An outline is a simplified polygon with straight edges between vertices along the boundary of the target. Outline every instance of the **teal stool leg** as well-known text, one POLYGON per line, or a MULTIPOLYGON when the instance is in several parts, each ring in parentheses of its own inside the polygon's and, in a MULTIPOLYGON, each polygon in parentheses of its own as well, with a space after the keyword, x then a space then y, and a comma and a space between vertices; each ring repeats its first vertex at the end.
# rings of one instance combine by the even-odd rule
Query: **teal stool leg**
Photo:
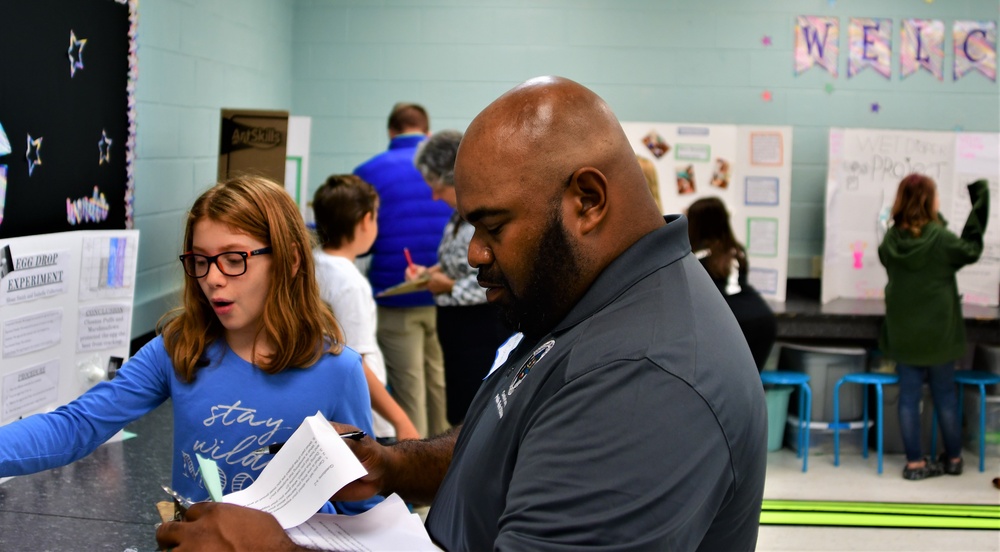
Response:
POLYGON ((803 427, 804 411, 804 403, 805 399, 802 385, 800 383, 798 393, 798 406, 799 420, 797 430, 797 458, 801 457, 808 452, 803 450, 802 448, 804 425, 803 427))
POLYGON ((878 426, 877 431, 877 444, 878 466, 878 472, 880 475, 883 471, 883 392, 881 384, 875 384, 877 399, 877 422, 878 426))
POLYGON ((866 384, 862 384, 863 402, 863 435, 862 454, 863 458, 868 458, 869 453, 868 449, 869 435, 869 409, 867 397, 867 389, 866 384))
POLYGON ((839 446, 840 442, 839 435, 840 428, 839 413, 839 396, 840 388, 844 382, 842 378, 835 386, 834 392, 833 415, 834 443, 834 465, 839 467, 839 446))
POLYGON ((803 384, 800 388, 805 398, 805 408, 800 418, 805 418, 805 422, 803 426, 801 446, 800 447, 803 451, 803 466, 802 471, 806 472, 807 468, 809 449, 809 430, 811 419, 811 389, 807 384, 803 384))
MULTIPOLYGON (((979 472, 985 472, 985 462, 984 458, 985 454, 985 440, 986 418, 986 398, 985 383, 979 383, 980 397, 980 414, 979 437, 979 472)), ((961 401, 960 403, 960 410, 961 408, 961 401)))

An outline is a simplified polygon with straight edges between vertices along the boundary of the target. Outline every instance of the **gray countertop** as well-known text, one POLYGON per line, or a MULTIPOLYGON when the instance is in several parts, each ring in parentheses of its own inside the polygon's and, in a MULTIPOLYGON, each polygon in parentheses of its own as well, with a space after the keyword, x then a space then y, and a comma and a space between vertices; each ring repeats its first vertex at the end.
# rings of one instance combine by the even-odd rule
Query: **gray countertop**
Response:
POLYGON ((160 486, 171 482, 172 419, 171 404, 169 401, 125 429, 136 434, 134 438, 103 445, 87 457, 67 466, 9 480, 0 485, 0 551, 64 551, 95 550, 148 552, 156 549, 155 526, 160 520, 155 508, 155 502, 170 499, 160 486))
MULTIPOLYGON (((838 299, 822 305, 817 298, 789 293, 785 303, 768 302, 777 317, 778 339, 784 341, 831 342, 853 343, 862 346, 871 346, 877 341, 885 311, 884 301, 880 299, 838 299)), ((1000 308, 963 305, 963 310, 968 342, 1000 346, 1000 308)))

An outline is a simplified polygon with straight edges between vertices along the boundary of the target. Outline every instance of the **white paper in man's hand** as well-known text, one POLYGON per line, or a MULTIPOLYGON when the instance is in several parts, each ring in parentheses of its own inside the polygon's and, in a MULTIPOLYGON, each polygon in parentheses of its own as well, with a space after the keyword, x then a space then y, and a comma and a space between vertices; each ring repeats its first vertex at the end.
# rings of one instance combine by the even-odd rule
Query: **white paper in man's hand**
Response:
POLYGON ((248 488, 223 496, 222 502, 244 506, 271 513, 285 529, 297 526, 315 514, 332 495, 347 484, 367 474, 364 468, 341 438, 320 412, 307 418, 265 467, 255 482, 248 488))
POLYGON ((304 523, 285 532, 297 545, 318 550, 335 550, 344 552, 380 550, 434 552, 441 551, 431 540, 417 514, 412 514, 399 496, 392 494, 369 511, 353 516, 329 514, 315 514, 304 523))

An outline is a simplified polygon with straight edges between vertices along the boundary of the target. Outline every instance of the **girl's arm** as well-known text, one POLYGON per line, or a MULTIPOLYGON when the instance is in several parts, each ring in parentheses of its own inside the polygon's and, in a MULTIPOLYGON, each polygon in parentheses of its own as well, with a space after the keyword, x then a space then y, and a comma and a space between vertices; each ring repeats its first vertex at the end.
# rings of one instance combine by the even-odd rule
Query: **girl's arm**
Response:
POLYGON ((362 360, 366 380, 368 384, 372 409, 392 424, 396 431, 398 440, 419 439, 420 435, 410 419, 366 364, 362 360))
POLYGON ((963 266, 977 261, 982 253, 984 236, 989 215, 989 188, 986 180, 978 180, 968 185, 968 189, 972 206, 960 238, 954 237, 949 245, 948 254, 949 259, 954 266, 963 266))
POLYGON ((171 364, 159 337, 145 346, 117 372, 117 376, 112 380, 99 383, 74 400, 50 412, 33 415, 0 427, 0 476, 24 475, 66 465, 86 456, 129 423, 137 419, 159 405, 170 396, 169 378, 173 375, 171 364))

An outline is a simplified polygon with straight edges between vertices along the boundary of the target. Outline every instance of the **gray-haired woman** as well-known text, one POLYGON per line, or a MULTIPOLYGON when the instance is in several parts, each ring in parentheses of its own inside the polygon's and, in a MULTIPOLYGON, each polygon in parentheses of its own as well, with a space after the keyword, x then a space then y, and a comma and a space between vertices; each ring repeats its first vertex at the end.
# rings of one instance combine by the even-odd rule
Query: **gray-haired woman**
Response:
MULTIPOLYGON (((444 355, 448 422, 454 425, 462 423, 470 404, 492 363, 497 349, 510 332, 504 328, 495 309, 487 303, 485 291, 477 282, 478 270, 468 265, 468 246, 474 232, 473 228, 455 212, 445 228, 438 250, 438 264, 432 267, 412 266, 407 271, 407 280, 428 276, 427 289, 433 293, 437 307, 438 335, 444 355)), ((433 199, 447 202, 452 208, 456 208, 456 193, 454 185, 454 168, 457 151, 464 133, 456 130, 441 130, 419 145, 414 161, 432 192, 433 199)))

